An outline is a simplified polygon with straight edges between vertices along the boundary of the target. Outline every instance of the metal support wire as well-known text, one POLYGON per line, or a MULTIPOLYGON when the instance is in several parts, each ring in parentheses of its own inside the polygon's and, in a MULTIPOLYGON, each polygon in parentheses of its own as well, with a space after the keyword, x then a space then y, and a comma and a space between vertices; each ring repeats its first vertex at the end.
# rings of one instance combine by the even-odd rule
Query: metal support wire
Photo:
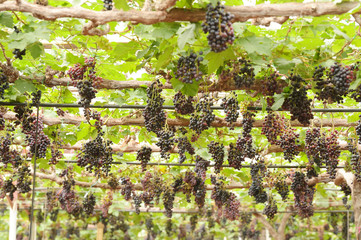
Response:
POLYGON ((32 236, 35 234, 36 237, 36 232, 34 234, 33 230, 34 211, 35 192, 36 173, 36 163, 38 152, 38 140, 39 122, 39 104, 36 105, 37 111, 36 121, 35 132, 35 152, 33 157, 34 159, 33 171, 34 171, 33 177, 32 190, 31 210, 30 217, 30 239, 36 239, 32 236))
MULTIPOLYGON (((143 109, 147 106, 145 105, 90 105, 86 108, 99 108, 120 109, 143 109)), ((361 108, 345 108, 323 109, 315 108, 310 110, 313 112, 361 112, 361 108)), ((41 103, 40 102, 39 107, 45 107, 68 108, 83 108, 83 106, 79 104, 67 104, 45 103, 41 103)), ((28 103, 12 102, 0 102, 0 106, 26 106, 27 104, 28 103)), ((247 109, 249 110, 260 111, 264 109, 263 107, 257 106, 255 107, 248 107, 247 109)), ((166 105, 161 108, 169 110, 174 110, 175 106, 166 105)), ((219 106, 212 106, 211 109, 218 110, 223 110, 223 108, 219 106)), ((265 108, 268 112, 268 110, 273 110, 270 108, 265 108)), ((276 111, 286 111, 284 110, 280 109, 276 111)))
MULTIPOLYGON (((196 164, 184 163, 181 164, 177 163, 149 163, 149 162, 145 164, 147 165, 156 166, 171 166, 190 167, 194 167, 195 165, 196 164)), ((308 166, 302 165, 270 165, 265 167, 270 168, 282 168, 286 169, 299 168, 305 168, 308 166)), ((137 165, 142 165, 142 163, 140 162, 120 162, 116 161, 118 162, 112 162, 112 164, 119 165, 117 164, 137 165)), ((69 163, 77 163, 77 161, 73 160, 61 160, 62 162, 69 163)), ((251 165, 242 165, 242 168, 251 168, 251 165)), ((222 165, 223 168, 232 168, 232 166, 228 165, 222 165)), ((345 166, 337 166, 336 168, 342 169, 345 166)), ((209 167, 213 167, 215 166, 214 164, 210 164, 209 167)), ((319 168, 326 168, 326 166, 322 166, 319 168)))

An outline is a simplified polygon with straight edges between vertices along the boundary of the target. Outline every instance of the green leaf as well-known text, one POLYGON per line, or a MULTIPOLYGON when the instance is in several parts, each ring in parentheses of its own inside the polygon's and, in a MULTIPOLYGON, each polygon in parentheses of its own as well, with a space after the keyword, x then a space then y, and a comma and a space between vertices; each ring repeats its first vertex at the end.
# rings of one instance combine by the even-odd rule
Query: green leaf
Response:
POLYGON ((279 109, 283 104, 285 100, 285 98, 283 94, 275 94, 274 97, 275 101, 271 108, 271 109, 275 111, 279 109))
POLYGON ((16 89, 22 94, 26 92, 32 92, 36 91, 36 87, 34 85, 31 81, 21 79, 17 79, 14 84, 15 89, 16 89))
POLYGON ((76 63, 84 64, 84 58, 82 54, 80 57, 79 57, 75 55, 70 52, 67 52, 66 57, 66 61, 67 61, 71 64, 78 64, 76 63))
POLYGON ((159 57, 157 62, 155 66, 155 67, 158 71, 159 69, 166 66, 171 60, 172 59, 173 47, 167 47, 159 57))
POLYGON ((12 28, 14 26, 12 14, 11 14, 7 12, 0 12, 0 24, 1 24, 7 27, 12 28))
POLYGON ((39 42, 36 42, 32 44, 27 47, 27 48, 30 52, 30 53, 34 59, 36 59, 41 56, 44 51, 43 44, 39 42))
POLYGON ((352 82, 350 86, 350 90, 355 90, 361 83, 361 73, 359 70, 357 73, 356 81, 352 82))
POLYGON ((125 0, 113 0, 115 8, 120 9, 126 11, 130 10, 130 8, 127 3, 129 2, 125 0))
POLYGON ((182 93, 189 96, 195 96, 198 92, 200 82, 198 81, 193 81, 193 83, 191 84, 185 84, 183 88, 181 90, 182 93))
POLYGON ((185 83, 182 82, 175 78, 172 78, 170 81, 173 87, 174 91, 178 92, 179 91, 185 86, 185 83))
POLYGON ((131 42, 123 43, 118 43, 111 54, 111 56, 115 58, 115 59, 126 60, 127 60, 132 57, 134 58, 134 56, 136 52, 139 48, 139 43, 138 43, 135 41, 129 41, 131 42))
POLYGON ((178 46, 179 50, 182 50, 184 47, 186 43, 193 43, 195 39, 194 40, 195 34, 196 24, 190 24, 186 26, 181 28, 180 27, 177 33, 178 37, 178 46))
POLYGON ((233 50, 231 47, 226 50, 219 53, 211 52, 208 53, 205 57, 206 60, 208 60, 208 73, 211 74, 221 66, 222 66, 225 61, 229 60, 236 59, 236 55, 235 55, 233 50))
POLYGON ((249 54, 253 53, 257 53, 261 55, 264 55, 271 56, 272 52, 272 50, 271 52, 273 41, 266 37, 249 36, 249 37, 242 38, 237 41, 237 43, 241 45, 245 50, 249 54))
POLYGON ((77 137, 78 141, 81 140, 86 139, 84 138, 87 138, 85 137, 90 135, 90 126, 87 124, 83 122, 82 122, 79 127, 80 131, 77 133, 77 137))

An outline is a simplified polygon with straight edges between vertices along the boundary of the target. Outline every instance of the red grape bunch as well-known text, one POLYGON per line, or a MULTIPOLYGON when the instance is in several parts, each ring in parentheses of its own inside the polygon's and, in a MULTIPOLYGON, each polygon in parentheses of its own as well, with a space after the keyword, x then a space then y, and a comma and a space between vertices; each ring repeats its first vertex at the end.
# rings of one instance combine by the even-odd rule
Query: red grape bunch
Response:
MULTIPOLYGON (((184 83, 188 84, 192 84, 195 81, 199 81, 203 78, 203 73, 200 68, 203 57, 199 56, 196 53, 190 53, 187 57, 182 56, 180 57, 177 64, 177 71, 175 75, 176 78, 184 83)), ((201 52, 199 52, 199 55, 200 55, 204 54, 201 52)))

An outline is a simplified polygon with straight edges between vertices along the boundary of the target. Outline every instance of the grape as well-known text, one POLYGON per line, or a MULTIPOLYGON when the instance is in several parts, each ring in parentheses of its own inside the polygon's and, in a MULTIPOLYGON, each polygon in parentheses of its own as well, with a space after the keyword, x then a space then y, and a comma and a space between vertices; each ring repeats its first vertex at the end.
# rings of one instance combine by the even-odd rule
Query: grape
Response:
POLYGON ((236 169, 240 169, 242 166, 242 162, 245 161, 245 158, 241 151, 237 148, 235 144, 231 143, 230 143, 228 151, 228 162, 230 166, 236 169))
POLYGON ((272 144, 278 144, 278 139, 282 134, 282 130, 286 128, 287 128, 284 117, 281 118, 279 115, 275 115, 273 112, 269 111, 267 116, 265 118, 262 127, 262 134, 264 134, 267 138, 268 142, 272 144))
POLYGON ((194 98, 189 96, 187 97, 180 92, 177 92, 174 97, 173 100, 174 105, 175 107, 175 111, 180 114, 185 115, 190 114, 194 112, 193 101, 194 103, 194 98))
POLYGON ((270 196, 267 204, 263 211, 263 214, 267 216, 268 219, 273 219, 275 214, 277 213, 278 208, 276 204, 276 201, 270 196))
POLYGON ((308 185, 305 179, 305 175, 301 172, 295 172, 292 182, 291 187, 291 189, 294 193, 295 199, 295 207, 298 211, 298 214, 302 217, 308 217, 312 216, 314 212, 312 203, 315 191, 315 190, 314 186, 308 186, 308 185))
POLYGON ((258 162, 254 163, 251 164, 251 173, 252 183, 249 189, 248 194, 251 196, 255 197, 256 203, 263 203, 267 201, 267 195, 262 184, 263 176, 265 172, 266 168, 262 159, 258 162))
POLYGON ((212 105, 213 107, 213 103, 212 101, 208 95, 204 95, 199 101, 196 105, 196 108, 195 113, 192 113, 190 119, 189 128, 193 130, 198 134, 201 134, 202 131, 206 130, 210 127, 212 122, 214 121, 215 117, 211 108, 212 105))
POLYGON ((112 10, 113 8, 113 0, 103 0, 104 4, 104 8, 108 11, 112 10))
POLYGON ((284 157, 286 161, 287 159, 290 163, 294 158, 294 157, 298 155, 299 151, 298 149, 300 145, 298 144, 299 142, 298 140, 299 134, 295 133, 295 129, 289 128, 283 130, 282 135, 280 139, 277 144, 278 145, 283 149, 284 157))
POLYGON ((158 79, 157 81, 153 82, 150 87, 147 88, 147 105, 144 110, 143 113, 145 124, 146 129, 150 132, 152 131, 157 134, 158 132, 162 130, 165 125, 166 120, 166 116, 164 111, 162 107, 164 102, 164 100, 161 95, 162 89, 161 90, 162 85, 159 81, 158 79))
POLYGON ((285 180, 279 179, 275 184, 275 188, 276 190, 280 195, 283 201, 286 201, 288 197, 289 193, 289 188, 285 180))
POLYGON ((121 184, 123 185, 121 189, 121 194, 124 196, 125 200, 129 201, 131 198, 132 194, 134 191, 134 184, 131 182, 129 177, 125 177, 127 178, 121 178, 121 184))
POLYGON ((164 191, 162 201, 163 199, 163 204, 166 211, 166 215, 169 219, 170 218, 172 217, 172 213, 173 205, 175 194, 173 192, 171 188, 167 187, 164 191))
POLYGON ((96 200, 95 196, 91 193, 92 194, 87 195, 84 200, 83 203, 83 209, 85 213, 85 214, 89 215, 93 215, 96 202, 96 200))
POLYGON ((359 117, 359 121, 357 122, 357 126, 355 127, 356 133, 356 134, 358 137, 358 143, 361 144, 361 114, 359 117))
MULTIPOLYGON (((21 60, 23 59, 23 57, 26 53, 26 49, 21 50, 19 49, 14 49, 14 51, 12 52, 15 56, 15 60, 17 58, 21 60)), ((14 27, 14 32, 18 34, 19 33, 22 31, 20 30, 15 26, 14 27)))
POLYGON ((133 200, 135 208, 136 215, 137 213, 139 216, 140 212, 140 208, 142 201, 142 199, 140 195, 137 195, 134 191, 133 194, 133 200))
POLYGON ((210 162, 204 159, 197 155, 195 159, 196 163, 195 164, 195 168, 194 170, 198 177, 203 178, 201 179, 205 180, 206 176, 207 169, 210 164, 210 162))
POLYGON ((169 154, 169 152, 173 147, 175 139, 174 138, 174 134, 172 131, 162 130, 160 131, 159 131, 157 135, 159 139, 159 140, 156 144, 157 146, 161 148, 161 157, 165 159, 169 159, 170 152, 169 154))
POLYGON ((6 75, 5 74, 1 68, 0 71, 0 98, 3 99, 4 99, 4 94, 6 89, 8 89, 10 85, 9 86, 8 76, 6 75))
POLYGON ((212 157, 215 162, 214 168, 215 172, 216 173, 220 173, 221 168, 222 170, 222 166, 224 159, 224 154, 225 156, 224 148, 223 144, 221 144, 217 142, 211 141, 209 145, 208 146, 209 152, 212 156, 212 157))
MULTIPOLYGON (((189 84, 193 84, 194 80, 197 81, 202 80, 203 73, 200 69, 200 65, 203 60, 203 57, 199 56, 195 53, 190 53, 187 57, 182 56, 180 57, 177 64, 177 71, 175 75, 176 78, 184 83, 189 84)), ((198 55, 202 55, 201 51, 198 55)))
POLYGON ((249 60, 241 59, 239 59, 239 63, 242 67, 238 71, 234 73, 233 77, 236 87, 240 89, 241 88, 249 88, 254 84, 255 78, 254 68, 252 66, 249 60))
POLYGON ((235 39, 233 28, 231 20, 235 17, 229 13, 224 11, 224 6, 217 2, 217 4, 215 7, 211 4, 207 4, 206 21, 202 24, 203 32, 208 33, 207 40, 208 38, 208 43, 211 48, 212 52, 220 52, 225 50, 229 47, 227 45, 233 44, 233 42, 235 39))
POLYGON ((146 171, 146 168, 147 164, 150 160, 151 155, 152 151, 153 150, 149 147, 143 146, 142 148, 137 151, 137 155, 136 159, 141 162, 142 172, 146 171))
POLYGON ((351 160, 352 172, 354 173, 356 180, 356 181, 360 182, 361 180, 361 164, 359 151, 357 149, 354 145, 353 141, 351 140, 348 145, 348 148, 351 154, 351 160))
POLYGON ((232 93, 229 97, 227 97, 223 98, 222 101, 221 106, 224 110, 226 114, 226 116, 225 120, 232 126, 232 123, 236 122, 239 116, 239 114, 238 110, 240 109, 238 105, 237 94, 233 92, 232 93))
POLYGON ((186 159, 185 151, 186 152, 187 152, 191 155, 195 154, 195 150, 191 144, 186 136, 182 137, 180 137, 176 139, 175 140, 176 143, 178 143, 177 147, 178 149, 179 159, 179 163, 183 163, 186 159))

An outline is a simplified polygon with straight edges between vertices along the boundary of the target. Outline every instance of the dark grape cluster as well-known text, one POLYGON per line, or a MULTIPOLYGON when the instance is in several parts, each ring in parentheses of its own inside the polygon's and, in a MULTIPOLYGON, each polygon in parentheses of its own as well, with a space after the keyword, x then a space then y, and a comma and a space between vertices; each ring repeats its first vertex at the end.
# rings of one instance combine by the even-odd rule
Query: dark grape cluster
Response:
POLYGON ((164 207, 166 211, 166 216, 169 218, 173 217, 172 216, 172 212, 174 200, 175 195, 173 191, 170 187, 166 187, 163 193, 163 197, 162 198, 164 207))
POLYGON ((274 144, 278 144, 279 140, 279 138, 282 134, 282 130, 286 128, 287 128, 284 117, 281 118, 280 116, 270 111, 269 111, 267 115, 264 120, 262 127, 262 134, 266 136, 269 143, 274 144))
MULTIPOLYGON (((26 49, 21 50, 19 49, 14 49, 12 53, 15 55, 15 59, 17 58, 21 60, 23 59, 23 55, 24 57, 26 53, 26 49)), ((14 32, 18 34, 19 33, 22 31, 19 29, 15 26, 14 27, 14 32)))
POLYGON ((186 153, 187 151, 190 155, 194 155, 195 154, 195 150, 186 136, 182 137, 180 137, 175 139, 175 143, 177 143, 178 152, 179 156, 179 163, 183 163, 186 159, 185 151, 186 153))
POLYGON ((235 84, 236 87, 239 88, 249 88, 254 84, 255 78, 254 68, 252 66, 250 60, 240 59, 239 60, 240 67, 238 71, 234 73, 233 77, 235 84))
POLYGON ((312 100, 307 97, 307 90, 305 86, 304 87, 305 80, 301 77, 299 75, 291 74, 289 78, 289 80, 291 84, 291 92, 289 96, 287 97, 286 102, 290 109, 290 113, 292 114, 291 119, 292 120, 298 120, 301 124, 305 125, 309 124, 311 119, 313 119, 313 115, 311 111, 311 101, 312 100))
POLYGON ((146 171, 147 164, 150 160, 151 155, 152 151, 153 150, 149 147, 143 146, 142 148, 137 151, 137 158, 136 156, 137 161, 140 161, 141 163, 142 170, 143 172, 146 171))
POLYGON ((287 159, 290 163, 294 158, 294 157, 298 155, 299 151, 298 149, 300 145, 299 144, 299 139, 298 141, 299 134, 295 132, 295 129, 289 128, 283 130, 282 135, 280 139, 277 144, 278 145, 283 149, 284 157, 286 161, 287 159))
POLYGON ((190 114, 194 112, 194 105, 193 107, 194 98, 190 96, 187 97, 180 92, 178 92, 174 95, 173 102, 175 107, 175 111, 180 114, 185 115, 190 114))
POLYGON ((49 161, 49 164, 53 164, 54 165, 58 163, 60 161, 58 160, 64 157, 62 156, 64 156, 62 152, 53 145, 51 147, 51 157, 49 161))
POLYGON ((268 219, 273 219, 278 210, 277 204, 275 203, 277 203, 270 195, 266 206, 263 210, 263 214, 266 215, 268 219))
POLYGON ((79 197, 74 189, 75 181, 73 177, 73 174, 70 169, 66 169, 58 176, 62 177, 66 177, 65 178, 62 184, 62 188, 58 193, 58 198, 61 208, 69 213, 75 216, 79 216, 82 210, 82 207, 79 201, 79 197))
POLYGON ((50 191, 46 193, 46 209, 49 213, 50 212, 54 209, 53 208, 57 206, 57 195, 56 191, 50 191))
POLYGON ((342 199, 344 205, 348 210, 351 206, 347 204, 348 200, 348 196, 351 195, 352 192, 350 187, 349 187, 347 183, 343 183, 339 186, 341 186, 341 190, 345 195, 342 199))
POLYGON ((2 187, 0 193, 0 198, 1 198, 5 197, 6 194, 9 194, 10 201, 14 199, 14 194, 17 189, 15 185, 13 184, 13 180, 11 177, 3 182, 2 187))
POLYGON ((225 120, 232 126, 233 123, 236 122, 239 116, 239 112, 237 111, 241 108, 239 108, 239 104, 237 98, 237 94, 233 92, 232 93, 229 97, 227 97, 223 98, 222 101, 221 106, 224 110, 226 114, 225 120))
POLYGON ((211 4, 207 4, 206 21, 202 24, 203 32, 208 33, 207 40, 208 38, 208 43, 211 48, 212 52, 220 52, 226 50, 228 47, 228 45, 231 45, 235 39, 234 32, 231 20, 235 17, 229 13, 224 11, 224 6, 217 2, 217 4, 215 7, 211 4))
POLYGON ((240 205, 241 205, 239 200, 233 192, 230 192, 227 202, 225 203, 224 214, 225 218, 232 221, 239 219, 240 215, 240 205))
POLYGON ((255 157, 256 155, 256 151, 253 147, 253 141, 252 137, 251 132, 253 125, 254 119, 252 118, 256 115, 253 113, 247 112, 243 114, 242 124, 243 128, 242 136, 239 136, 239 137, 236 144, 237 148, 241 153, 244 157, 251 158, 251 159, 255 157))
POLYGON ((286 201, 288 197, 289 193, 289 188, 285 180, 281 179, 279 179, 275 184, 275 188, 278 193, 281 197, 283 201, 286 201))
POLYGON ((351 154, 351 162, 352 170, 355 176, 356 180, 356 181, 361 182, 361 164, 360 155, 358 150, 355 146, 353 142, 354 141, 350 141, 348 145, 348 149, 351 154))
POLYGON ((267 104, 268 106, 272 106, 274 104, 274 100, 273 96, 276 94, 281 94, 283 89, 283 83, 281 79, 280 80, 281 75, 275 71, 273 70, 268 70, 268 72, 265 77, 258 82, 262 87, 259 91, 266 97, 267 104))
POLYGON ((96 202, 96 198, 92 193, 87 195, 86 196, 83 202, 83 207, 82 205, 83 210, 85 213, 85 214, 89 215, 93 215, 96 202))
POLYGON ((292 180, 291 189, 294 193, 295 199, 295 207, 298 211, 298 214, 302 217, 308 217, 312 216, 314 212, 313 207, 313 199, 315 191, 315 190, 314 186, 309 186, 307 183, 305 176, 302 172, 301 172, 296 171, 294 175, 292 180))
POLYGON ((20 106, 16 106, 15 105, 14 110, 16 114, 15 116, 17 119, 15 122, 16 126, 17 125, 21 124, 22 128, 22 130, 25 134, 28 132, 32 131, 34 127, 33 124, 35 122, 36 118, 32 113, 32 111, 30 107, 20 106))
POLYGON ((261 158, 258 162, 251 164, 251 173, 252 183, 249 189, 248 194, 251 196, 255 197, 256 203, 263 203, 267 201, 267 194, 265 191, 262 183, 263 177, 266 171, 266 167, 262 159, 261 161, 261 158))
POLYGON ((228 151, 228 162, 230 166, 236 169, 240 169, 242 166, 242 162, 245 161, 245 158, 241 151, 240 152, 235 143, 230 143, 228 151))
MULTIPOLYGON (((43 122, 41 118, 39 118, 39 121, 35 120, 31 125, 33 126, 31 130, 27 132, 25 132, 26 136, 26 140, 30 149, 31 156, 35 155, 36 149, 38 155, 35 157, 44 158, 45 158, 47 149, 50 144, 50 140, 48 136, 43 131, 44 127, 43 122), (38 131, 35 130, 37 129, 38 131), (36 148, 37 145, 37 150, 36 148)), ((25 131, 24 127, 22 131, 25 131)))
POLYGON ((71 79, 72 79, 74 87, 77 87, 80 97, 79 105, 80 103, 84 108, 88 108, 93 98, 95 98, 97 91, 94 87, 100 83, 102 79, 96 76, 95 66, 97 61, 92 57, 88 57, 90 58, 85 58, 84 65, 77 64, 73 67, 69 69, 68 74, 71 79))
POLYGON ((305 144, 305 151, 311 165, 315 163, 320 167, 326 160, 327 155, 327 151, 326 138, 324 133, 321 134, 320 128, 311 128, 313 129, 309 129, 306 131, 305 144))
POLYGON ((105 10, 109 11, 113 9, 113 0, 103 0, 104 4, 104 6, 105 10))
POLYGON ((98 131, 97 137, 93 140, 88 141, 81 149, 81 152, 77 156, 77 164, 82 167, 86 166, 88 171, 93 172, 98 176, 102 176, 103 174, 108 175, 113 161, 112 155, 113 151, 110 145, 112 141, 108 140, 104 140, 103 135, 105 134, 101 131, 98 131))
POLYGON ((5 90, 9 88, 9 84, 7 74, 6 76, 2 70, 1 68, 0 71, 0 98, 3 99, 4 99, 4 96, 5 90))
POLYGON ((336 175, 336 171, 338 164, 339 160, 338 159, 341 153, 340 146, 338 143, 337 139, 339 134, 337 130, 336 130, 329 133, 325 140, 326 141, 327 151, 326 150, 327 156, 326 154, 325 160, 327 172, 330 176, 331 179, 334 179, 336 175))
POLYGON ((338 63, 334 63, 330 68, 329 73, 329 77, 330 81, 334 86, 340 96, 345 96, 348 92, 349 86, 350 88, 350 84, 354 79, 355 78, 354 71, 354 66, 344 66, 346 67, 340 66, 342 65, 338 63))
POLYGON ((57 220, 58 215, 59 211, 59 209, 55 209, 51 211, 50 212, 50 217, 49 217, 52 222, 56 222, 57 220))
POLYGON ((204 180, 202 178, 195 175, 194 172, 188 171, 187 171, 183 180, 185 184, 183 190, 187 197, 188 199, 188 190, 192 192, 195 197, 195 201, 199 208, 203 208, 205 201, 206 192, 206 188, 204 180))
POLYGON ((121 182, 122 186, 121 190, 121 194, 124 196, 125 200, 129 201, 131 198, 134 191, 134 185, 131 181, 129 177, 125 177, 127 178, 121 178, 121 182))
POLYGON ((134 192, 133 191, 133 195, 132 197, 133 201, 136 214, 138 214, 139 216, 140 212, 140 208, 142 201, 142 196, 137 194, 134 192))
POLYGON ((161 95, 162 89, 161 90, 162 85, 158 79, 157 81, 153 82, 147 89, 147 105, 144 110, 143 115, 146 129, 150 132, 152 131, 157 134, 158 132, 162 130, 165 125, 166 120, 166 116, 164 111, 162 108, 164 101, 164 100, 161 95))
POLYGON ((110 187, 110 188, 114 190, 118 188, 119 186, 119 180, 115 175, 111 173, 110 175, 109 173, 108 184, 110 187))
POLYGON ((11 134, 7 133, 5 134, 7 135, 0 137, 0 160, 3 164, 7 165, 6 164, 10 163, 15 167, 17 167, 21 161, 21 158, 19 153, 15 150, 11 150, 10 146, 12 145, 14 138, 11 134))
POLYGON ((194 170, 198 177, 202 178, 204 180, 206 179, 206 175, 207 169, 210 164, 210 162, 204 159, 198 155, 197 155, 195 159, 195 168, 194 170))
POLYGON ((202 131, 206 130, 210 127, 212 122, 214 121, 215 117, 211 108, 213 105, 212 99, 207 95, 204 95, 199 101, 196 105, 195 113, 192 113, 190 119, 189 128, 193 130, 198 134, 201 134, 202 131))
POLYGON ((208 146, 208 150, 209 152, 212 156, 214 163, 215 161, 214 168, 215 173, 220 173, 224 160, 225 153, 223 144, 217 142, 211 141, 209 145, 208 146))
POLYGON ((16 176, 17 181, 16 186, 18 192, 21 193, 26 193, 31 191, 30 184, 31 186, 31 182, 30 178, 31 174, 29 173, 31 172, 29 166, 25 165, 27 164, 22 164, 24 165, 18 167, 17 171, 15 176, 16 176))
POLYGON ((170 155, 169 151, 173 148, 175 140, 174 137, 174 132, 167 130, 162 130, 158 132, 158 139, 159 139, 156 145, 161 148, 161 157, 165 159, 169 159, 169 155, 170 155))
MULTIPOLYGON (((198 81, 202 79, 203 73, 200 69, 200 65, 203 60, 203 57, 199 56, 195 53, 191 53, 187 56, 181 56, 178 61, 177 66, 177 71, 175 75, 176 78, 181 81, 185 83, 192 84, 194 80, 198 81)), ((201 55, 204 53, 200 52, 197 54, 201 55)))
POLYGON ((214 186, 212 190, 211 197, 215 202, 216 207, 217 206, 219 214, 219 217, 222 213, 223 209, 223 207, 228 200, 230 196, 230 192, 228 192, 225 188, 223 180, 223 177, 219 177, 218 180, 216 177, 212 176, 211 177, 211 182, 213 185, 214 186))

